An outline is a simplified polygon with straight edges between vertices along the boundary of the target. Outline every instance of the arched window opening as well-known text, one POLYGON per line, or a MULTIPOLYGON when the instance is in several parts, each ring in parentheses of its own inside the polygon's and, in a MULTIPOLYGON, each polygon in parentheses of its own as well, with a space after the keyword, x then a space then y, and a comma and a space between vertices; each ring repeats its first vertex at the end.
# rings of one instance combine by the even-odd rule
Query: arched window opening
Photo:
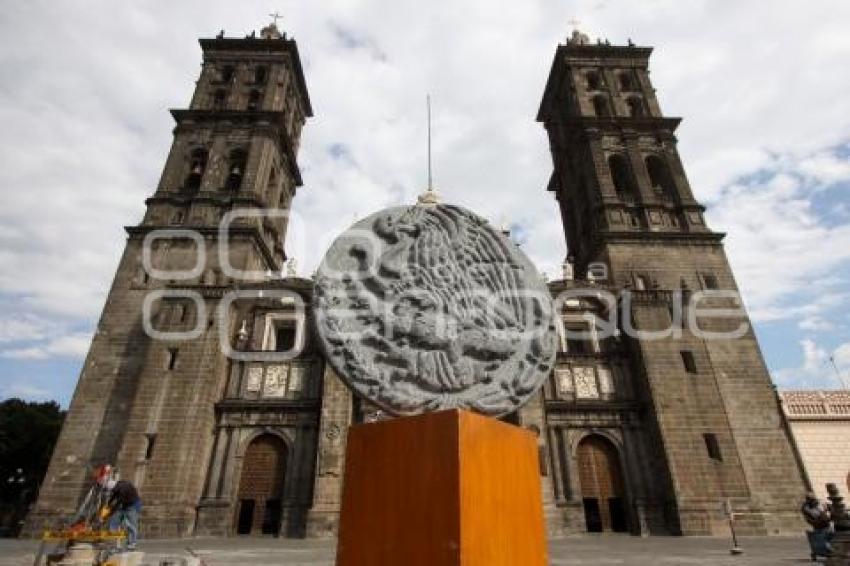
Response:
POLYGON ((647 157, 645 161, 651 185, 654 191, 660 195, 672 199, 675 195, 675 190, 668 168, 662 159, 656 155, 652 155, 647 157))
POLYGON ((629 112, 629 116, 634 117, 643 117, 646 115, 644 106, 642 100, 638 97, 629 97, 626 101, 628 108, 629 112))
POLYGON ((267 77, 267 68, 264 66, 257 66, 254 71, 254 83, 260 85, 265 84, 267 77))
POLYGON ((636 91, 636 82, 633 75, 630 71, 625 71, 619 74, 619 81, 621 90, 625 92, 636 91))
POLYGON ((595 115, 599 117, 609 117, 611 114, 610 109, 607 98, 603 95, 598 95, 593 97, 592 101, 593 103, 595 115))
POLYGON ((257 110, 260 105, 260 100, 261 94, 259 90, 254 89, 250 92, 247 109, 250 110, 257 110))
POLYGON ((626 159, 623 155, 615 154, 608 157, 608 164, 616 192, 622 197, 632 197, 634 192, 634 184, 632 180, 631 172, 626 159))
POLYGON ((213 110, 224 110, 226 103, 226 91, 223 89, 217 89, 214 94, 213 99, 213 110))
POLYGON ((586 74, 586 82, 588 90, 601 90, 601 79, 599 73, 596 71, 588 71, 586 74))
POLYGON ((229 154, 228 175, 225 184, 226 189, 232 192, 237 192, 241 187, 244 175, 245 168, 247 160, 247 154, 244 149, 235 149, 229 154))
POLYGON ((235 68, 231 65, 226 65, 222 67, 220 74, 220 80, 225 83, 229 82, 233 79, 235 72, 235 68))
POLYGON ((197 190, 201 187, 201 182, 207 163, 208 157, 207 150, 200 148, 198 148, 192 151, 190 161, 190 170, 184 184, 184 188, 190 190, 197 190))

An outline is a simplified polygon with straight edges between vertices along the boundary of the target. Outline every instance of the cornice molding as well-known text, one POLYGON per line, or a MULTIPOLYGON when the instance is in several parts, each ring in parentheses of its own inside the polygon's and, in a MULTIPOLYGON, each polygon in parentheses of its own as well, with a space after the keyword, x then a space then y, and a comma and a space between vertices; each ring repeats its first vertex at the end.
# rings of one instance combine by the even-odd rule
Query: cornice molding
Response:
MULTIPOLYGON (((182 224, 184 225, 147 225, 125 226, 125 230, 130 240, 137 239, 143 239, 148 233, 158 230, 184 230, 197 232, 206 238, 217 238, 219 235, 219 228, 217 227, 190 225, 182 224)), ((251 226, 235 226, 231 225, 228 229, 228 237, 237 236, 246 236, 253 240, 267 264, 267 266, 275 266, 275 262, 273 253, 264 240, 261 232, 258 228, 251 226)), ((283 262, 287 259, 286 253, 284 249, 283 256, 283 262)))
POLYGON ((292 60, 299 92, 306 110, 305 114, 309 117, 314 116, 299 53, 297 43, 294 39, 289 39, 285 37, 278 39, 252 38, 199 38, 199 43, 205 55, 228 51, 266 53, 288 53, 292 60))

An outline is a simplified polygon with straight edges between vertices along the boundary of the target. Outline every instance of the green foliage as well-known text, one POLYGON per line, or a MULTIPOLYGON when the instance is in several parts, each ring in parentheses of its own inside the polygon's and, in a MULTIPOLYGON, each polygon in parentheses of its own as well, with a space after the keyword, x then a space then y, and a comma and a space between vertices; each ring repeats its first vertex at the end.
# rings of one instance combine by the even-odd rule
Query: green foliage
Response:
POLYGON ((13 503, 30 502, 36 497, 38 487, 45 473, 65 415, 56 402, 28 402, 14 398, 0 402, 0 502, 13 503))

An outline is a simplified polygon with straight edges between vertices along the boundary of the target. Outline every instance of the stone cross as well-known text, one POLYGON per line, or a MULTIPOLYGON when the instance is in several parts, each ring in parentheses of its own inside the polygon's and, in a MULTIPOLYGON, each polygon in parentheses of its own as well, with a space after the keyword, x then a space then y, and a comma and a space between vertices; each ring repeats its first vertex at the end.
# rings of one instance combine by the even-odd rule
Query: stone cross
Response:
POLYGON ((277 26, 276 25, 278 19, 282 19, 283 16, 276 11, 276 12, 269 14, 269 16, 273 18, 273 25, 277 26))

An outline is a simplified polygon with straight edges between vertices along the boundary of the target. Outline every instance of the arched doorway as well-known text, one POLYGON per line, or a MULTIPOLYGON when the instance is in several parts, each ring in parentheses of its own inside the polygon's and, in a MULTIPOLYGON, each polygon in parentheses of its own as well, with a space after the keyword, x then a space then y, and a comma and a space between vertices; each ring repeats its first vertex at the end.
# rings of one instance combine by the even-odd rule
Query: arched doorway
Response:
POLYGON ((249 445, 244 454, 237 498, 236 534, 278 534, 280 530, 283 493, 287 460, 287 447, 280 438, 271 434, 264 434, 255 438, 249 445))
POLYGON ((599 435, 589 435, 579 443, 577 451, 579 478, 586 522, 588 532, 602 532, 606 531, 627 532, 628 526, 625 499, 625 492, 618 452, 616 448, 610 441, 599 435))

